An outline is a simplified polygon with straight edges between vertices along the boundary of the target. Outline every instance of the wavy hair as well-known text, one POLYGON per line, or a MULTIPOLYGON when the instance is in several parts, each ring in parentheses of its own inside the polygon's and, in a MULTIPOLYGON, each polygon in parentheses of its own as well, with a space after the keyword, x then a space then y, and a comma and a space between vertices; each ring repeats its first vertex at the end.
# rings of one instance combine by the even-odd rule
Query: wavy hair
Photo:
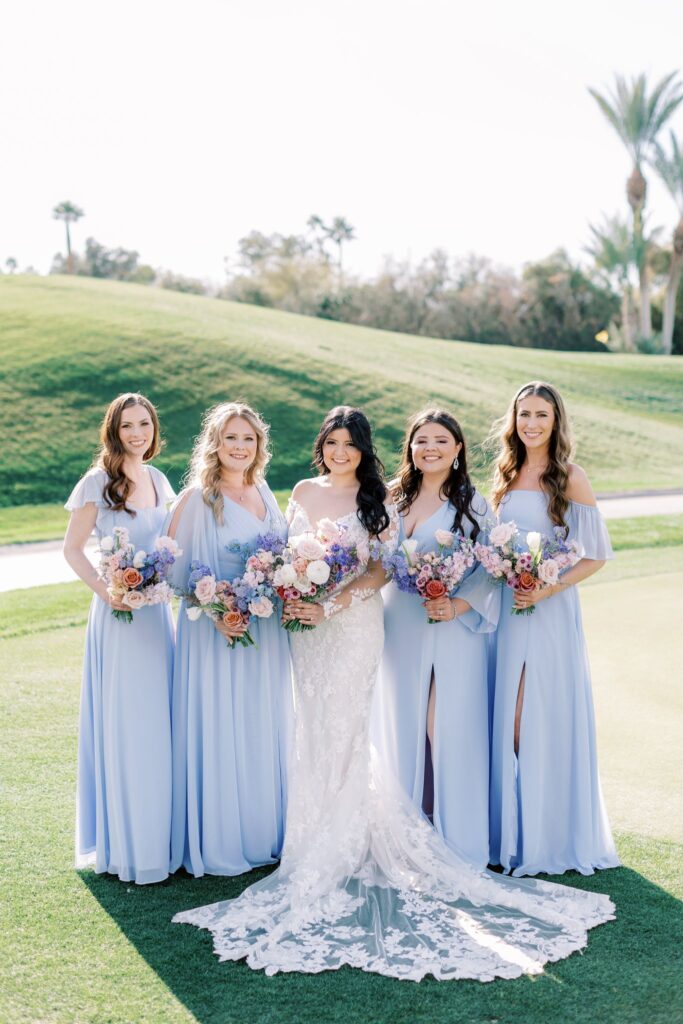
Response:
POLYGON ((435 423, 445 428, 462 447, 458 455, 458 469, 451 468, 448 476, 441 487, 440 496, 451 503, 456 510, 451 529, 453 533, 463 532, 463 519, 466 518, 471 523, 471 540, 476 540, 480 528, 473 511, 472 504, 475 493, 475 489, 469 477, 467 466, 467 448, 465 438, 459 423, 450 413, 438 408, 426 408, 417 413, 410 419, 402 447, 401 460, 394 488, 394 495, 400 515, 408 510, 419 493, 423 474, 413 463, 411 448, 412 442, 417 432, 427 423, 435 423))
POLYGON ((223 402, 207 410, 203 418, 201 431, 194 444, 187 479, 187 487, 198 486, 201 490, 204 502, 211 508, 218 524, 223 525, 224 500, 220 487, 222 466, 218 456, 218 451, 222 443, 222 434, 227 423, 231 418, 240 417, 249 422, 257 438, 257 448, 255 460, 244 472, 245 484, 259 483, 264 479, 265 469, 271 457, 269 446, 269 427, 259 414, 248 405, 241 402, 223 402))
POLYGON ((139 393, 123 393, 113 400, 108 407, 100 429, 100 447, 94 462, 95 466, 105 471, 108 477, 108 481, 104 489, 104 497, 109 506, 116 511, 125 511, 134 516, 136 510, 126 505, 133 483, 124 472, 125 449, 119 435, 124 411, 133 406, 139 405, 147 411, 153 426, 153 438, 150 446, 143 455, 143 461, 149 461, 158 455, 162 447, 158 415, 154 406, 149 399, 139 393))
POLYGON ((388 528, 390 520, 384 504, 387 496, 387 490, 384 480, 384 467, 376 452, 372 438, 372 432, 368 419, 361 410, 347 406, 337 406, 330 411, 325 418, 314 443, 312 464, 321 475, 330 473, 324 462, 323 451, 324 442, 330 433, 337 429, 347 429, 355 446, 361 454, 361 460, 356 470, 356 474, 359 484, 357 495, 358 519, 370 535, 377 536, 388 528))
POLYGON ((541 381, 533 381, 524 385, 517 391, 504 417, 493 425, 493 436, 497 437, 499 451, 495 464, 491 500, 493 509, 497 512, 503 500, 517 477, 526 457, 526 447, 517 430, 517 415, 519 403, 530 396, 538 396, 550 404, 554 413, 554 421, 548 449, 548 465, 539 479, 540 486, 548 498, 548 512, 552 522, 557 526, 567 528, 565 517, 569 504, 566 492, 569 478, 569 463, 573 453, 573 443, 568 416, 562 397, 552 385, 541 381))

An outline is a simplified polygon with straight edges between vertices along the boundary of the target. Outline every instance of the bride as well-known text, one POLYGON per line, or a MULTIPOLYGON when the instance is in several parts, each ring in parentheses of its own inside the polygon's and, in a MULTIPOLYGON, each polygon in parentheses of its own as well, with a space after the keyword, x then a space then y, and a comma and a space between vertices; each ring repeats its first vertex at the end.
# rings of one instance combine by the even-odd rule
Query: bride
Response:
MULTIPOLYGON (((215 951, 221 960, 246 959, 249 966, 273 974, 283 970, 313 973, 347 965, 398 978, 477 979, 482 981, 539 973, 545 963, 563 958, 586 945, 587 930, 615 917, 609 897, 533 879, 506 878, 475 867, 449 849, 424 816, 385 773, 368 738, 371 697, 383 644, 382 568, 370 559, 365 574, 323 604, 287 602, 284 614, 317 628, 291 635, 296 711, 295 744, 290 768, 285 842, 280 867, 234 899, 179 913, 172 920, 208 929, 213 934, 215 951)), ((396 543, 398 516, 387 497, 368 422, 362 411, 343 406, 329 412, 315 442, 314 457, 321 476, 296 484, 288 511, 291 537, 313 532, 324 517, 343 525, 368 559, 372 539, 396 543)))

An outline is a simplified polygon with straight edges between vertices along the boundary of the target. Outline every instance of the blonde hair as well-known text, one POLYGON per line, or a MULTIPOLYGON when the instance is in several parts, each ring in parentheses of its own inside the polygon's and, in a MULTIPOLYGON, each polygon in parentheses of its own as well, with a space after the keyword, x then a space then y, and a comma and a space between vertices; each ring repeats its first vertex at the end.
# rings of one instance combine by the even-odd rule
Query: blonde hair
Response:
POLYGON ((517 477, 526 456, 526 448, 517 431, 516 417, 519 403, 527 397, 537 396, 550 403, 554 412, 554 421, 548 449, 548 465, 538 482, 548 498, 548 513, 554 525, 566 527, 565 515, 570 503, 566 495, 569 476, 569 463, 573 453, 573 443, 568 415, 561 395, 552 385, 541 381, 532 381, 522 386, 512 400, 504 417, 494 424, 494 434, 497 438, 499 450, 495 465, 491 501, 493 509, 497 512, 503 499, 517 477))
POLYGON ((217 453, 222 443, 222 434, 227 423, 231 418, 242 417, 250 423, 257 437, 256 458, 244 472, 245 483, 249 485, 263 481, 266 467, 271 457, 269 446, 269 427, 259 414, 248 405, 240 402, 223 402, 209 409, 204 415, 201 432, 194 444, 186 486, 201 488, 204 502, 212 509, 217 522, 222 526, 224 502, 220 487, 222 467, 217 453))

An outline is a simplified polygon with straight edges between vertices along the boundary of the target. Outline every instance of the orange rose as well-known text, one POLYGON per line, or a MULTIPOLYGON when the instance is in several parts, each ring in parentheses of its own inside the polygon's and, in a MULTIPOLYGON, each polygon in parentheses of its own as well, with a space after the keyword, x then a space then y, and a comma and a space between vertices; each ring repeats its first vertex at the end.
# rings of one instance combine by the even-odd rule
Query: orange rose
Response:
POLYGON ((536 589, 537 585, 536 579, 533 574, 527 571, 523 571, 519 576, 516 589, 525 592, 530 592, 536 589))
POLYGON ((431 580, 426 584, 425 593, 428 598, 433 600, 443 597, 447 592, 446 588, 443 582, 439 580, 431 580))
POLYGON ((137 587, 143 580, 142 574, 136 569, 131 567, 123 571, 123 583, 130 589, 137 587))
POLYGON ((244 621, 240 612, 236 610, 232 610, 225 613, 222 618, 224 624, 229 630, 234 630, 241 626, 244 621))

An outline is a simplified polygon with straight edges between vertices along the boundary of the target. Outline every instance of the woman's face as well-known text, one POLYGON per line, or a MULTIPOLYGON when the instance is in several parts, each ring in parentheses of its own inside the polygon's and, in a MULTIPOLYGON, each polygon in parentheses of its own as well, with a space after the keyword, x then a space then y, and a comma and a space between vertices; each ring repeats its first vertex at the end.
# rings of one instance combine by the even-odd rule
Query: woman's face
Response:
POLYGON ((429 422, 417 428, 410 443, 411 455, 414 466, 424 474, 439 473, 445 476, 450 472, 454 461, 462 448, 462 444, 456 440, 452 433, 445 427, 439 423, 429 422))
POLYGON ((136 404, 125 408, 122 413, 119 428, 119 439, 126 454, 140 458, 152 447, 154 436, 154 426, 151 416, 144 406, 136 404))
POLYGON ((353 442, 350 432, 345 428, 338 428, 331 431, 324 440, 322 446, 322 453, 324 464, 330 474, 346 474, 355 473, 362 459, 362 454, 353 442))
POLYGON ((236 416, 229 419, 223 426, 220 437, 220 444, 217 454, 222 467, 227 470, 233 472, 237 471, 242 472, 246 471, 255 461, 258 449, 258 438, 256 432, 248 420, 242 417, 236 416))
POLYGON ((554 409, 550 402, 537 395, 529 395, 518 402, 516 414, 516 427, 518 436, 528 449, 532 451, 538 451, 548 447, 551 438, 555 420, 554 409))

